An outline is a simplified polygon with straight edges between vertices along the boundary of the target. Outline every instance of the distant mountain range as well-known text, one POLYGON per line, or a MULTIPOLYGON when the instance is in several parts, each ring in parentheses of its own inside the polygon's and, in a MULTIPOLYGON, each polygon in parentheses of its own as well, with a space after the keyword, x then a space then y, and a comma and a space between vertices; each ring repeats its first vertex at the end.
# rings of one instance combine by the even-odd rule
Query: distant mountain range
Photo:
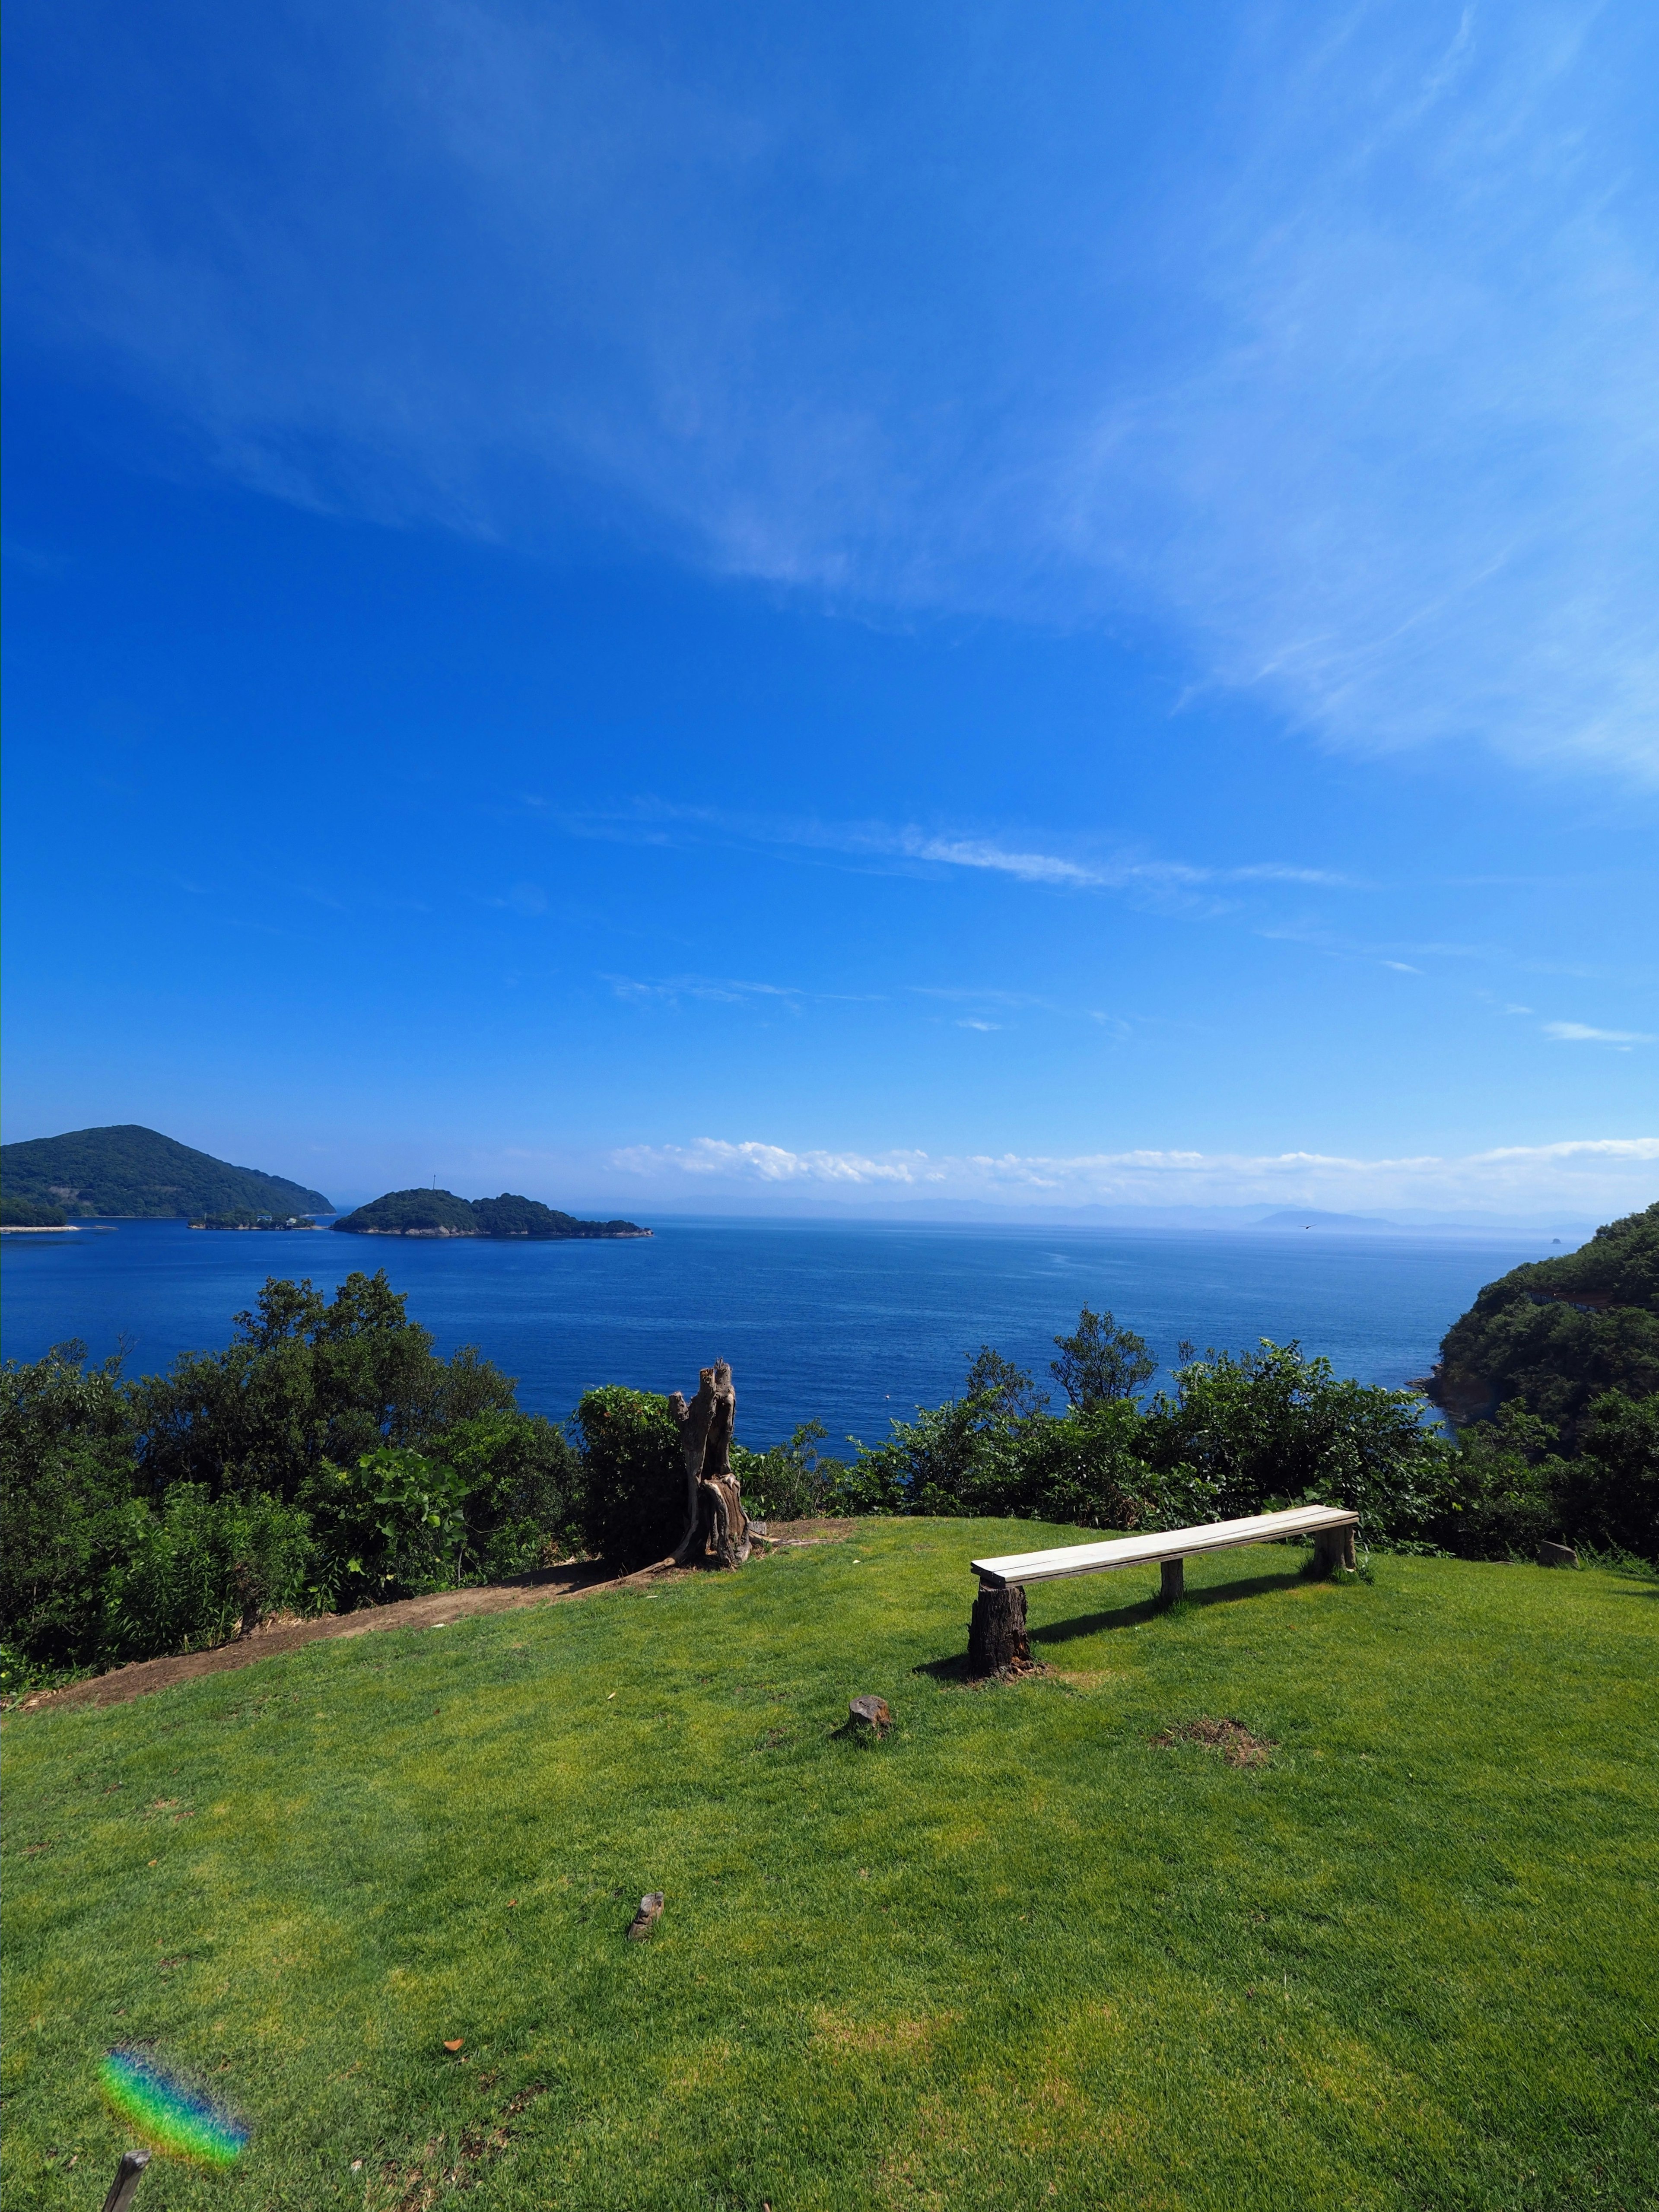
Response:
POLYGON ((515 1237, 541 1240, 641 1237, 653 1233, 629 1221, 587 1222, 519 1194, 503 1193, 497 1198, 469 1201, 445 1190, 418 1188, 386 1194, 332 1224, 335 1230, 346 1233, 428 1237, 515 1237))
POLYGON ((140 1125, 114 1125, 0 1146, 0 1192, 8 1207, 57 1212, 70 1218, 91 1217, 200 1218, 209 1212, 289 1215, 332 1212, 331 1202, 320 1192, 280 1176, 226 1163, 140 1125))

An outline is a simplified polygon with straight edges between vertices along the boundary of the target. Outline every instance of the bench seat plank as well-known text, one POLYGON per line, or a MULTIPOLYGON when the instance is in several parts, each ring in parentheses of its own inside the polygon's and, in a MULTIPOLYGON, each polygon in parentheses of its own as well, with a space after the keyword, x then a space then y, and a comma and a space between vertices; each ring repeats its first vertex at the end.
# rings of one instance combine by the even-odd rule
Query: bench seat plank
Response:
POLYGON ((1103 1542, 972 1561, 973 1571, 992 1588, 1003 1588, 1184 1558, 1217 1550, 1358 1524, 1356 1512, 1315 1505, 1211 1523, 1179 1530, 1151 1532, 1103 1542))

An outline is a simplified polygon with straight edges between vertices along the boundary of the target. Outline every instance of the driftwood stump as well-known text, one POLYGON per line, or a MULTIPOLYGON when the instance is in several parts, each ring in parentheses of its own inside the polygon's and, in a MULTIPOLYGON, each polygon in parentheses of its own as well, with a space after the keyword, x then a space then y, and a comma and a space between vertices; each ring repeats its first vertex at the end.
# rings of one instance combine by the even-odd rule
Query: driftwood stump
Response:
POLYGON ((678 1565, 706 1560, 734 1569, 748 1559, 750 1548, 750 1528, 742 1507, 739 1484, 729 1464, 735 1416, 735 1395, 729 1364, 722 1360, 700 1371, 700 1386, 690 1406, 679 1391, 670 1395, 669 1409, 679 1427, 687 1480, 688 1528, 673 1556, 678 1565))
POLYGON ((999 1589, 981 1581, 970 1617, 968 1662, 969 1674, 978 1678, 1000 1673, 1018 1663, 1029 1662, 1030 1656, 1026 1630, 1026 1592, 1021 1584, 999 1589))

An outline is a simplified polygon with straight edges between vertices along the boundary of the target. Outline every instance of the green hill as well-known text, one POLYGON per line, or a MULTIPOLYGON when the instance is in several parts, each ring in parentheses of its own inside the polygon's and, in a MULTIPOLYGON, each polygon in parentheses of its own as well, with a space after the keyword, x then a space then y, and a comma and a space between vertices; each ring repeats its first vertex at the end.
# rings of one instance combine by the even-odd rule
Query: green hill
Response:
POLYGON ((1617 1574, 1380 1557, 1372 1583, 1305 1583, 1282 1547, 1191 1562, 1186 1605, 1159 1613, 1156 1571, 1042 1585, 1030 1596, 1034 1650, 1054 1672, 977 1690, 960 1680, 973 1555, 1067 1540, 1040 1524, 896 1521, 745 1566, 567 1603, 327 1642, 104 1710, 49 1705, 4 1723, 8 2201, 59 2212, 96 2204, 128 2137, 100 2101, 97 2065, 118 2039, 210 2086, 252 2129, 240 2166, 217 2176, 158 2158, 144 2187, 167 2205, 595 2212, 1108 2212, 1634 2209, 1651 2203, 1659 2157, 1650 2026, 1659 1973, 1659 1763, 1650 1756, 1659 1620, 1651 1586, 1617 1574), (850 1695, 885 1696, 896 1726, 879 1745, 844 1731, 850 1695), (1241 1723, 1263 1755, 1237 1766, 1200 1741, 1209 1719, 1241 1723), (666 1908, 649 1942, 624 1935, 639 1897, 661 1888, 666 1908))
POLYGON ((0 1146, 0 1186, 6 1198, 62 1210, 70 1217, 186 1218, 245 1211, 283 1215, 332 1212, 325 1194, 286 1178, 226 1163, 139 1125, 116 1125, 0 1146))
POLYGON ((1659 1202, 1644 1210, 1603 1227, 1584 1246, 1568 1255, 1519 1267, 1481 1291, 1474 1305, 1447 1333, 1430 1386, 1429 1395, 1460 1424, 1486 1417, 1511 1401, 1561 1426, 1569 1442, 1592 1397, 1614 1389, 1638 1400, 1659 1391, 1659 1202))
POLYGON ((469 1201, 441 1189, 413 1189, 387 1194, 334 1223, 333 1227, 345 1233, 431 1237, 527 1237, 539 1239, 643 1237, 652 1233, 629 1222, 617 1220, 601 1223, 581 1220, 520 1195, 502 1193, 498 1198, 469 1201))

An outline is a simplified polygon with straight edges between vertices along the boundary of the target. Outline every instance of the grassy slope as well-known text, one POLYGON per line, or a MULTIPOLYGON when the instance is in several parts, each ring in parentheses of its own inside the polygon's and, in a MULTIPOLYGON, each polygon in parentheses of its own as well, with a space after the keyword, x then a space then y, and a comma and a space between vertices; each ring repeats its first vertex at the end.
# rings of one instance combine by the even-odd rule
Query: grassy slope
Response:
POLYGON ((144 2039, 214 2079, 257 2130, 228 2179, 157 2163, 143 2208, 416 2206, 464 2154, 470 2207, 1583 2207, 1659 2203, 1654 2057, 1659 1859, 1659 1592, 1613 1575, 1382 1559, 1373 1587, 1298 1583, 1285 1551, 1232 1553, 1188 1566, 1191 1602, 1159 1617, 1139 1575, 1053 1586, 1031 1598, 1042 1654, 1064 1674, 975 1692, 937 1668, 963 1646, 971 1553, 1025 1546, 1029 1525, 884 1522, 842 1543, 641 1594, 329 1644, 103 1712, 42 1711, 6 1724, 7 2205, 94 2203, 122 2138, 97 2101, 93 2069, 111 2043, 144 2039), (1231 1715, 1280 1746, 1260 1771, 1148 1741, 1168 1723, 1231 1715), (878 1748, 831 1734, 859 1690, 886 1693, 899 1726, 878 1748), (669 1904, 651 1943, 621 1937, 639 1893, 660 1885, 669 1904))

